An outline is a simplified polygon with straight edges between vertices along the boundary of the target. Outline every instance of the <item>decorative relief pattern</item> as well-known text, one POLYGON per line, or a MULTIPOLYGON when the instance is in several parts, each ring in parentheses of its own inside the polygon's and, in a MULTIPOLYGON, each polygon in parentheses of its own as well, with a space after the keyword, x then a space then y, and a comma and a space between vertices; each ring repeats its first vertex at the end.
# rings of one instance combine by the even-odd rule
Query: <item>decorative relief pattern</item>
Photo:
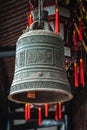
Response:
POLYGON ((15 65, 15 71, 18 67, 18 55, 16 53, 15 65))
POLYGON ((42 49, 39 48, 35 49, 27 50, 26 54, 27 58, 26 56, 27 62, 26 60, 26 65, 35 64, 53 64, 53 53, 52 49, 42 49))
POLYGON ((41 65, 50 65, 48 66, 52 65, 50 66, 54 65, 54 63, 53 56, 54 58, 53 53, 53 49, 49 48, 51 49, 44 48, 46 49, 42 48, 33 48, 35 49, 30 48, 26 49, 28 48, 24 49, 26 50, 22 49, 21 50, 17 52, 16 56, 16 60, 15 64, 16 72, 17 70, 22 68, 22 70, 24 66, 26 69, 27 66, 39 64, 39 65, 43 64, 41 65))
MULTIPOLYGON (((58 45, 59 43, 58 42, 59 40, 57 38, 48 36, 44 36, 40 35, 41 36, 30 36, 20 39, 17 43, 17 47, 21 47, 19 46, 23 45, 31 43, 29 44, 33 43, 37 43, 36 44, 39 42, 40 43, 45 43, 43 44, 48 43, 49 45, 49 43, 58 45)), ((60 46, 61 47, 61 42, 60 45, 58 47, 60 46)), ((60 48, 60 49, 61 49, 62 48, 60 48)))
POLYGON ((63 89, 67 91, 70 91, 68 85, 65 83, 63 86, 61 83, 53 82, 48 82, 44 81, 46 82, 42 81, 37 81, 35 82, 30 82, 22 83, 12 86, 10 91, 11 93, 19 90, 23 90, 30 89, 30 90, 38 88, 45 88, 48 89, 46 88, 50 89, 48 88, 57 89, 63 89))
MULTIPOLYGON (((56 50, 49 48, 50 49, 46 48, 35 48, 31 49, 33 48, 29 48, 27 49, 26 47, 26 50, 21 49, 21 51, 16 54, 16 72, 20 69, 24 67, 25 70, 27 66, 28 68, 28 66, 32 68, 32 64, 33 66, 37 65, 40 65, 42 68, 44 64, 45 66, 48 65, 51 67, 52 66, 56 67, 57 71, 59 68, 59 70, 61 69, 65 69, 64 59, 64 55, 63 57, 62 52, 59 51, 61 50, 57 50, 56 48, 56 50)), ((25 72, 22 72, 25 74, 21 74, 20 78, 21 77, 23 76, 21 75, 24 75, 28 77, 30 75, 25 72)))
POLYGON ((66 73, 62 71, 58 72, 57 73, 57 69, 56 72, 50 72, 50 77, 59 81, 67 82, 66 73))
POLYGON ((18 54, 18 66, 20 67, 24 67, 25 65, 25 51, 24 50, 19 53, 18 54))
POLYGON ((45 79, 45 78, 49 80, 49 79, 54 80, 60 81, 67 82, 67 79, 65 74, 67 73, 63 72, 49 72, 51 71, 47 72, 48 71, 44 72, 43 71, 39 72, 41 71, 38 72, 34 71, 35 72, 31 72, 27 71, 28 72, 21 72, 18 74, 16 73, 14 77, 14 84, 16 82, 20 82, 20 80, 25 81, 23 80, 28 80, 28 81, 32 79, 36 79, 34 78, 38 79, 42 78, 40 79, 45 79), (43 75, 39 76, 40 72, 41 73, 43 75))
POLYGON ((56 66, 63 68, 61 69, 65 68, 64 63, 64 56, 62 52, 59 51, 61 50, 57 50, 56 52, 55 50, 56 56, 56 66))

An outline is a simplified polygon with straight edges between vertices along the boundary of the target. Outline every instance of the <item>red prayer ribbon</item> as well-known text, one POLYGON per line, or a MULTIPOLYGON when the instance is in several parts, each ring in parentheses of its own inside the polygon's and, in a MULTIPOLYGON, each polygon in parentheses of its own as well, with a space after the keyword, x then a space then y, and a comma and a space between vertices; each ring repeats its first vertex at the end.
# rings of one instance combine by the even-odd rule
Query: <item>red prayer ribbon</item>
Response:
POLYGON ((39 106, 38 111, 38 124, 40 127, 42 120, 41 108, 39 106))
POLYGON ((45 117, 48 117, 48 104, 45 104, 45 117))
POLYGON ((76 31, 73 31, 73 40, 74 46, 76 46, 77 40, 77 36, 76 31))
POLYGON ((60 31, 59 26, 59 13, 58 4, 58 0, 56 0, 56 12, 55 25, 55 33, 58 34, 59 34, 59 29, 60 31))
POLYGON ((62 105, 63 104, 59 103, 59 119, 62 119, 62 105))
POLYGON ((28 102, 27 107, 27 118, 30 119, 30 104, 28 102))

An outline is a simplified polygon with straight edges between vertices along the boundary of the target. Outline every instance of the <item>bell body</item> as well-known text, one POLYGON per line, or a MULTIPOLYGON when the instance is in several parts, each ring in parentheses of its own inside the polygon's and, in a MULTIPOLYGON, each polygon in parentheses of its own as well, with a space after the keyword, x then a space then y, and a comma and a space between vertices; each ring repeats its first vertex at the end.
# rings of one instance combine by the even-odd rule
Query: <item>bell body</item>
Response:
POLYGON ((64 50, 64 43, 60 37, 54 33, 50 31, 42 30, 36 30, 28 32, 27 32, 21 35, 17 42, 16 51, 16 57, 15 70, 13 82, 10 91, 10 93, 8 97, 10 100, 21 103, 25 103, 27 102, 35 104, 40 104, 49 103, 47 104, 53 103, 64 102, 69 100, 72 99, 72 96, 66 73, 65 67, 64 50))

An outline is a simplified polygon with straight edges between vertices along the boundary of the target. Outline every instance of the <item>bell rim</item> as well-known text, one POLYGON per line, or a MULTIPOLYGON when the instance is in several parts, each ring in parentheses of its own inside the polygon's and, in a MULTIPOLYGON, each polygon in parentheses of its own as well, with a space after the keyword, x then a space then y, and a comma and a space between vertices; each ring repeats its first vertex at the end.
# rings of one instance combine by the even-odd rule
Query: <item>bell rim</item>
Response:
POLYGON ((42 104, 42 105, 46 103, 51 104, 53 104, 61 102, 61 103, 66 102, 72 99, 73 97, 72 93, 71 92, 67 92, 66 90, 57 89, 53 89, 51 88, 50 90, 46 88, 39 88, 35 91, 35 89, 29 89, 21 90, 13 92, 12 92, 8 95, 8 99, 11 101, 15 102, 16 103, 26 104, 27 102, 14 99, 13 97, 15 94, 19 94, 23 92, 24 93, 33 92, 33 91, 37 92, 38 91, 43 91, 41 90, 52 92, 58 92, 59 94, 59 92, 64 95, 64 94, 67 95, 67 99, 56 102, 57 101, 53 102, 46 102, 44 103, 40 102, 42 103, 34 102, 36 103, 30 102, 28 103, 33 104, 42 104))

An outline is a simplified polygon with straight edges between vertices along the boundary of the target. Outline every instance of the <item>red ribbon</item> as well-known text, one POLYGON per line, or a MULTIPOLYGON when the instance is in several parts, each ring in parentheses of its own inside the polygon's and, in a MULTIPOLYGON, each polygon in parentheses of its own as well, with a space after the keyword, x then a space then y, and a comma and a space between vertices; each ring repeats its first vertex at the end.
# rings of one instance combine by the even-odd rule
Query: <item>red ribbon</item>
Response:
POLYGON ((59 103, 59 119, 62 119, 62 105, 63 104, 59 103))
POLYGON ((25 118, 26 120, 30 119, 30 105, 31 104, 27 103, 25 105, 25 118))
POLYGON ((38 108, 38 124, 40 127, 42 120, 41 108, 38 108))
POLYGON ((76 31, 73 31, 73 40, 74 46, 76 46, 77 40, 77 36, 76 31))
POLYGON ((59 34, 59 15, 58 4, 58 0, 56 0, 56 12, 55 25, 55 33, 58 34, 59 34))
POLYGON ((32 8, 32 4, 30 2, 30 11, 27 17, 27 27, 28 27, 33 23, 32 12, 31 14, 32 8))
POLYGON ((28 102, 27 107, 27 118, 30 119, 30 104, 28 102))
POLYGON ((30 12, 29 17, 29 24, 30 26, 33 22, 32 15, 30 12))
POLYGON ((45 104, 45 117, 48 117, 48 104, 45 104))

